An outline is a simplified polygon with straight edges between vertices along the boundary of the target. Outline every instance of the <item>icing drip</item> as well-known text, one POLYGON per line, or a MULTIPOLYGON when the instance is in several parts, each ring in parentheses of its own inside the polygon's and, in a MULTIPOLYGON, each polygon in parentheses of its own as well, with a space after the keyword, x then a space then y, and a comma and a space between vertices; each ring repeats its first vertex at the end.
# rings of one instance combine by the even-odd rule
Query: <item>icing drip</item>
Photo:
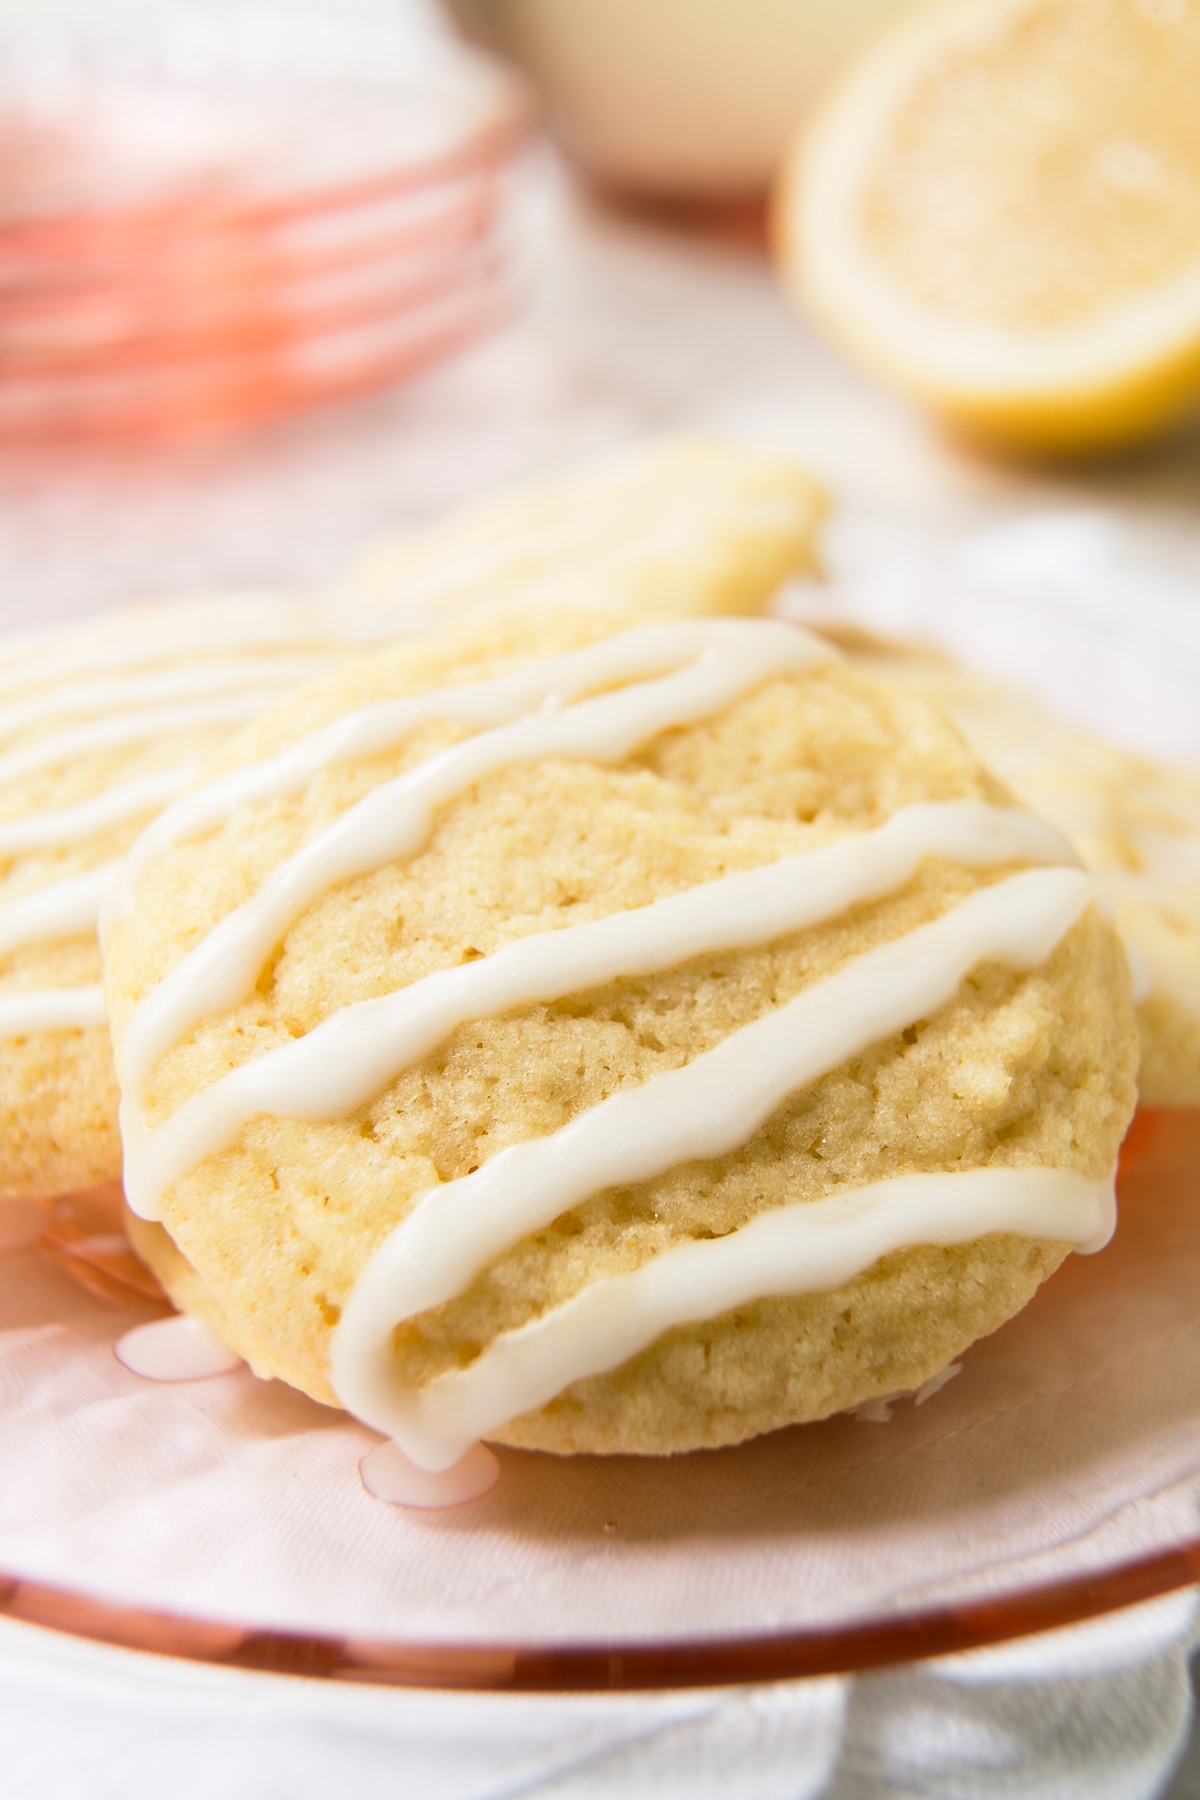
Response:
POLYGON ((1029 814, 975 802, 912 805, 878 828, 587 925, 536 934, 470 964, 439 971, 398 992, 341 1009, 303 1037, 248 1063, 190 1099, 157 1132, 125 1134, 125 1182, 130 1205, 144 1217, 156 1217, 163 1190, 206 1156, 229 1145, 248 1121, 259 1114, 314 1120, 341 1119, 375 1097, 406 1067, 426 1056, 461 1022, 497 1015, 535 1000, 547 1002, 618 979, 674 967, 700 954, 767 943, 895 890, 911 879, 923 857, 940 856, 975 867, 1008 861, 1071 862, 1074 852, 1057 831, 1029 814))
POLYGON ((0 1038, 19 1038, 41 1031, 64 1028, 87 1028, 105 1024, 107 1017, 102 987, 95 984, 73 988, 6 991, 0 994, 0 1038))
POLYGON ((491 1490, 500 1478, 500 1466, 494 1455, 482 1444, 473 1444, 458 1462, 445 1470, 432 1472, 416 1466, 394 1442, 388 1441, 377 1446, 360 1461, 359 1468, 363 1487, 374 1497, 390 1503, 423 1510, 440 1510, 463 1504, 480 1497, 491 1490))
MULTIPOLYGON (((380 743, 382 710, 391 742, 401 741, 422 717, 518 715, 515 722, 480 731, 371 792, 273 872, 253 897, 221 920, 136 1009, 122 1042, 122 1135, 129 1142, 141 1137, 145 1084, 155 1063, 204 1017, 234 1007, 251 991, 267 956, 296 919, 329 888, 419 850, 432 832, 434 810, 492 773, 520 762, 562 757, 603 762, 621 761, 647 739, 665 730, 713 716, 770 676, 805 669, 827 656, 823 646, 785 626, 716 620, 625 633, 502 679, 368 710, 342 721, 338 744, 380 743), (619 680, 634 684, 569 707, 555 704, 568 691, 585 691, 619 680), (674 671, 656 679, 639 678, 664 667, 674 671), (542 710, 528 716, 527 707, 540 699, 542 710)), ((298 767, 311 774, 315 743, 309 739, 267 777, 268 764, 245 773, 268 781, 258 796, 288 790, 270 782, 299 784, 298 767)), ((210 816, 213 804, 224 807, 234 784, 224 784, 218 802, 188 795, 202 804, 183 813, 188 820, 210 816)), ((176 824, 165 814, 159 823, 168 839, 176 824)))
MULTIPOLYGON (((684 1066, 608 1098, 553 1134, 500 1152, 475 1173, 427 1192, 378 1249, 356 1284, 334 1334, 331 1361, 334 1389, 350 1411, 397 1439, 410 1457, 431 1469, 456 1460, 464 1447, 423 1396, 401 1391, 389 1347, 397 1324, 459 1296, 495 1257, 597 1192, 642 1183, 686 1161, 723 1156, 747 1141, 789 1095, 949 1001, 970 969, 987 959, 1030 970, 1045 960, 1096 894, 1093 880, 1077 868, 1027 871, 971 895, 940 918, 865 954, 684 1066)), ((897 1244, 923 1241, 896 1209, 897 1244)), ((765 1265, 759 1295, 778 1292, 779 1271, 765 1265)), ((962 1241, 1006 1226, 974 1218, 962 1241)), ((1063 1231, 1063 1241, 1080 1242, 1096 1235, 1095 1220, 1083 1231, 1063 1231)), ((569 1351, 558 1342, 550 1359, 557 1370, 569 1351)), ((1048 1216, 1032 1235, 1056 1236, 1050 1229, 1048 1216)), ((712 1245, 719 1257, 734 1240, 728 1237, 712 1245)), ((1028 1171, 1030 1177, 1070 1172, 1028 1171)), ((861 1268, 883 1252, 871 1250, 861 1268)))
POLYGON ((116 1358, 134 1374, 156 1382, 173 1382, 205 1379, 232 1372, 242 1366, 242 1359, 228 1349, 200 1320, 181 1314, 140 1325, 123 1334, 114 1347, 116 1358))
POLYGON ((33 852, 63 848, 127 822, 155 812, 188 785, 195 770, 190 763, 148 777, 109 788, 94 797, 70 806, 0 823, 0 857, 12 857, 33 852))
POLYGON ((952 1363, 923 1383, 915 1390, 901 1390, 860 1403, 852 1409, 853 1416, 860 1421, 874 1423, 890 1423, 892 1416, 892 1408, 899 1402, 911 1399, 914 1409, 919 1408, 935 1396, 962 1372, 962 1364, 952 1363))
POLYGON ((94 932, 101 900, 118 864, 114 859, 76 876, 44 886, 17 900, 0 907, 0 957, 32 943, 57 941, 94 932))

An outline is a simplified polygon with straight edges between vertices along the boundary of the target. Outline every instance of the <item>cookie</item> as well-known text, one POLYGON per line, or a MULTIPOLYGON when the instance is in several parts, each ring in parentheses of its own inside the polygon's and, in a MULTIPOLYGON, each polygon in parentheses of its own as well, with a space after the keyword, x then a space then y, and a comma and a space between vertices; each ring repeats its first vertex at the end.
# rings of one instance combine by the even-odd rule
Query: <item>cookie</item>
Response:
POLYGON ((1139 1092, 1145 1105, 1172 1107, 1200 1107, 1200 776, 1121 749, 1050 713, 1029 696, 962 669, 932 651, 859 637, 840 640, 856 665, 942 707, 992 769, 1026 805, 1061 828, 1108 895, 1135 968, 1140 1043, 1139 1092))
POLYGON ((115 1079, 100 993, 94 914, 107 873, 157 811, 238 723, 323 668, 349 644, 425 629, 436 615, 504 607, 529 584, 566 596, 632 600, 645 615, 761 608, 787 572, 811 564, 820 500, 810 477, 790 463, 698 440, 642 447, 594 472, 478 505, 395 544, 321 603, 207 599, 134 610, 99 623, 9 641, 0 700, 0 1088, 0 1196, 63 1192, 120 1175, 115 1079))
POLYGON ((1059 832, 1020 809, 929 704, 869 679, 812 636, 777 622, 718 619, 639 627, 627 615, 540 610, 421 639, 356 664, 250 726, 139 845, 105 915, 106 983, 121 1076, 127 1188, 139 1247, 180 1304, 197 1313, 253 1365, 390 1433, 422 1467, 446 1468, 479 1437, 559 1452, 667 1453, 727 1443, 921 1384, 1021 1306, 1073 1246, 1096 1246, 1111 1228, 1114 1157, 1133 1108, 1136 1047, 1125 953, 1059 832))
POLYGON ((625 606, 650 617, 756 613, 786 578, 815 569, 814 537, 826 506, 821 490, 811 476, 791 460, 697 436, 654 441, 554 481, 461 509, 428 528, 371 547, 351 573, 348 587, 368 602, 391 604, 425 628, 542 605, 625 606))

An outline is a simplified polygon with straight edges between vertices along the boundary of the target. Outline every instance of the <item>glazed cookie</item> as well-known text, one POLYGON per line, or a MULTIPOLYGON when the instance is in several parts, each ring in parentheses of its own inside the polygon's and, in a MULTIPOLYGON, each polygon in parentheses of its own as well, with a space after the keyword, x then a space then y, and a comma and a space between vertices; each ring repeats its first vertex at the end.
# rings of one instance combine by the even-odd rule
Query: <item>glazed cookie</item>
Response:
POLYGON ((757 613, 786 578, 815 568, 814 534, 826 508, 822 492, 809 474, 791 460, 696 436, 655 441, 564 477, 455 512, 435 525, 371 548, 352 572, 348 586, 367 600, 397 605, 425 628, 536 605, 624 605, 649 616, 757 613))
POLYGON ((142 1251, 181 1305, 199 1314, 262 1375, 277 1376, 391 1434, 420 1466, 447 1468, 479 1437, 556 1451, 664 1453, 732 1442, 922 1383, 1019 1308, 1073 1246, 1097 1247, 1111 1229, 1115 1155, 1133 1107, 1136 1048, 1125 954, 1059 833, 1014 805, 936 710, 864 676, 812 636, 780 623, 719 618, 645 627, 615 614, 540 611, 420 640, 365 660, 250 726, 138 845, 106 911, 106 982, 121 1075, 127 1190, 142 1251))
POLYGON ((241 725, 299 683, 327 671, 335 654, 336 628, 313 608, 248 597, 185 601, 115 614, 102 621, 7 639, 0 681, 0 1196, 62 1192, 113 1179, 121 1172, 116 1086, 101 990, 96 920, 101 894, 116 864, 149 819, 193 779, 197 767, 241 725))
POLYGON ((1065 832, 1111 899, 1117 924, 1135 965, 1141 1054, 1138 1081, 1141 1100, 1151 1106, 1200 1107, 1200 776, 1120 749, 1049 713, 1030 697, 960 668, 932 651, 855 636, 840 640, 856 665, 944 708, 991 769, 1029 806, 1065 832))

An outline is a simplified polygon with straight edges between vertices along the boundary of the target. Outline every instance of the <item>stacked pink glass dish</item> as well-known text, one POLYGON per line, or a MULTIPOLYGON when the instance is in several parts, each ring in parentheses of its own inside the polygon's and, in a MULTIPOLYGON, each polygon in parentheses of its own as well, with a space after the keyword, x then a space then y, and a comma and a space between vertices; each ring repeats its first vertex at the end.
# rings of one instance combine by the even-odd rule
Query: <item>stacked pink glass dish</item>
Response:
POLYGON ((492 65, 457 57, 334 73, 274 67, 260 52, 250 68, 219 54, 181 78, 157 43, 115 63, 72 40, 56 84, 0 64, 0 437, 100 440, 228 428, 385 385, 430 366, 505 317, 514 302, 511 214, 514 162, 528 123, 522 93, 492 65))

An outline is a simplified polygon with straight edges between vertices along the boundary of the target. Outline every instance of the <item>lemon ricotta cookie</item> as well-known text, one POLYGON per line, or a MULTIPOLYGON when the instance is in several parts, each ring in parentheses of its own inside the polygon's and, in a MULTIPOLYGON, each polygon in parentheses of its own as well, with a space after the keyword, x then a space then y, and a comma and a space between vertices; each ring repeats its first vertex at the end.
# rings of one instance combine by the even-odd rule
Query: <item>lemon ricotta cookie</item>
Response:
POLYGON ((816 638, 783 623, 718 618, 645 626, 613 614, 542 611, 425 638, 364 660, 249 726, 138 844, 105 908, 106 985, 121 1076, 127 1190, 137 1245, 175 1297, 253 1365, 388 1432, 420 1467, 449 1468, 479 1437, 554 1451, 665 1453, 725 1444, 922 1383, 1019 1309, 1072 1248, 1098 1248, 1112 1229, 1115 1154, 1133 1108, 1136 1047, 1126 959, 1088 877, 1054 828, 1017 808, 936 710, 859 674, 816 638))
POLYGON ((786 574, 813 563, 813 532, 822 508, 814 482, 792 462, 701 439, 669 440, 640 447, 573 476, 475 505, 390 545, 332 593, 310 601, 228 596, 129 609, 103 621, 8 639, 0 679, 0 1197, 64 1192, 118 1177, 121 1168, 115 1079, 101 993, 95 922, 101 892, 117 862, 151 817, 190 781, 198 765, 245 721, 361 643, 429 629, 431 623, 549 589, 577 602, 626 599, 647 615, 761 608, 786 574))
POLYGON ((451 512, 428 527, 370 546, 348 575, 347 590, 371 603, 397 605, 406 617, 427 628, 539 605, 625 606, 652 616, 756 613, 787 577, 816 568, 815 534, 827 506, 819 484, 790 458, 698 435, 663 438, 628 449, 560 477, 451 512))

